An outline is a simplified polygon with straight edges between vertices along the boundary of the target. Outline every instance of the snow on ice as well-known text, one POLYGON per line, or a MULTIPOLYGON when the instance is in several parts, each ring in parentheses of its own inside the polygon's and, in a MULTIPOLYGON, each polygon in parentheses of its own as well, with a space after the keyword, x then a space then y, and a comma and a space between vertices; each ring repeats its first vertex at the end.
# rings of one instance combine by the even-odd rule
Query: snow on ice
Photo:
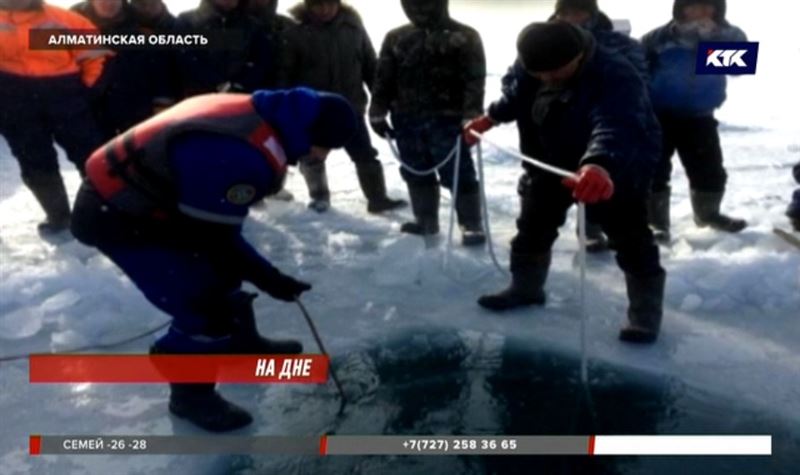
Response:
MULTIPOLYGON (((672 217, 676 242, 661 254, 669 274, 662 339, 653 348, 629 348, 615 339, 627 306, 622 277, 610 256, 591 257, 588 281, 590 356, 596 362, 654 377, 670 377, 719 397, 735 397, 752 408, 800 425, 800 253, 771 234, 773 224, 786 225, 783 212, 792 190, 790 167, 798 161, 797 104, 789 105, 800 62, 796 45, 785 45, 782 31, 794 31, 795 15, 778 15, 770 21, 748 13, 746 2, 731 0, 728 14, 763 45, 759 76, 731 81, 728 102, 720 114, 722 141, 731 182, 724 206, 751 221, 751 228, 733 237, 694 227, 685 176, 676 164, 672 217)), ((510 336, 536 349, 579 356, 578 275, 575 265, 574 213, 555 248, 547 308, 499 317, 481 311, 474 302, 478 295, 506 284, 506 277, 493 270, 487 253, 457 247, 446 257, 445 239, 428 249, 420 239, 399 234, 399 224, 407 212, 385 218, 368 215, 349 159, 339 152, 328 159, 333 210, 321 216, 305 208, 306 190, 300 175, 294 171, 287 182, 296 202, 269 202, 265 208, 253 210, 245 235, 280 268, 315 285, 306 300, 349 393, 368 398, 380 389, 373 361, 363 352, 385 336, 423 328, 444 328, 458 333, 465 342, 479 342, 484 363, 499 358, 493 349, 510 336)), ((4 141, 0 140, 0 356, 59 350, 121 339, 166 322, 108 260, 73 241, 56 245, 40 240, 34 227, 44 215, 19 180, 17 167, 4 141)), ((26 454, 28 434, 184 434, 196 432, 166 417, 165 386, 28 385, 27 362, 0 363, 0 471, 5 474, 38 473, 224 473, 231 468, 226 457, 113 457, 31 458, 26 454)), ((314 422, 332 415, 333 388, 286 387, 233 387, 223 390, 235 401, 255 411, 256 422, 248 434, 306 434, 320 429, 314 422)), ((517 209, 515 191, 519 165, 495 149, 486 148, 487 194, 498 256, 505 263, 517 209)), ((490 60, 487 102, 498 96, 500 76, 513 57, 511 39, 525 22, 506 6, 494 14, 455 2, 454 15, 481 28, 490 60), (481 14, 489 14, 502 31, 479 21, 481 14)), ((262 297, 255 302, 260 328, 270 336, 299 338, 309 351, 316 347, 296 307, 262 297)), ((636 36, 666 19, 670 11, 667 0, 626 12, 626 2, 606 0, 612 17, 630 17, 636 36)), ((407 193, 386 145, 378 142, 392 197, 407 193)), ((516 130, 510 125, 491 132, 493 139, 515 148, 516 130)), ((72 197, 80 183, 76 171, 62 159, 62 170, 72 197)), ((376 44, 398 15, 369 28, 376 44)), ((465 407, 487 406, 492 399, 476 389, 465 407)), ((367 19, 385 17, 367 2, 355 2, 367 19)), ((392 408, 367 405, 358 417, 366 420, 392 408)), ((145 352, 150 339, 119 347, 124 352, 145 352)), ((445 224, 449 202, 445 197, 440 216, 445 224)), ((413 348, 430 343, 409 341, 413 348)), ((390 358, 410 357, 402 352, 390 358)))

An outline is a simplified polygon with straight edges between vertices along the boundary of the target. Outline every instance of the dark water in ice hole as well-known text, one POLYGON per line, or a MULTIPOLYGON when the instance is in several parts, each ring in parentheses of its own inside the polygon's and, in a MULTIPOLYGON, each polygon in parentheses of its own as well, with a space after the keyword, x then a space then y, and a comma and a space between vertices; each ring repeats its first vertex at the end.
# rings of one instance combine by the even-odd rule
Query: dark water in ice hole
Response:
POLYGON ((377 457, 234 456, 225 462, 227 473, 250 474, 404 474, 645 474, 720 475, 725 474, 794 475, 800 473, 800 429, 776 417, 737 405, 732 398, 724 398, 688 387, 677 380, 654 377, 600 364, 590 366, 594 415, 588 410, 578 372, 579 361, 563 355, 542 352, 517 339, 445 329, 424 328, 393 335, 366 348, 333 360, 351 401, 342 417, 335 416, 338 405, 329 388, 292 389, 286 400, 274 400, 266 391, 262 404, 273 406, 292 435, 344 434, 355 435, 469 435, 710 434, 773 435, 772 457, 508 457, 457 456, 377 457))

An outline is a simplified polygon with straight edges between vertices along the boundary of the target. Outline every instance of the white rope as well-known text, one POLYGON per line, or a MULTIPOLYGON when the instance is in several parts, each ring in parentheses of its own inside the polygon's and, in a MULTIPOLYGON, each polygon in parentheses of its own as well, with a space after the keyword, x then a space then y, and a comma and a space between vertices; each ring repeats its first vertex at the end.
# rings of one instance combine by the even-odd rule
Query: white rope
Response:
POLYGON ((477 147, 477 161, 480 185, 481 202, 484 224, 484 229, 487 241, 488 248, 490 256, 494 265, 499 272, 504 275, 508 275, 509 273, 504 266, 501 265, 496 255, 492 236, 488 208, 488 202, 486 194, 482 146, 481 142, 478 142, 477 147))
MULTIPOLYGON (((476 282, 484 278, 485 274, 478 275, 472 280, 467 282, 462 279, 454 277, 448 273, 449 262, 451 262, 456 218, 457 214, 456 208, 460 181, 460 171, 462 148, 462 139, 460 133, 456 138, 456 143, 446 157, 438 164, 430 169, 424 170, 415 169, 404 162, 394 142, 388 137, 387 141, 390 149, 402 168, 413 175, 420 176, 432 175, 449 163, 451 160, 455 160, 453 174, 451 198, 449 216, 449 223, 447 243, 442 262, 442 269, 444 273, 457 282, 466 284, 476 282)), ((485 188, 483 182, 482 160, 479 165, 480 181, 480 187, 483 209, 483 219, 488 230, 488 215, 486 211, 486 205, 485 188)), ((489 233, 486 238, 490 240, 489 247, 495 265, 500 272, 506 274, 507 272, 499 263, 494 254, 494 247, 489 233)))
MULTIPOLYGON (((477 165, 479 177, 480 194, 482 213, 489 254, 494 265, 501 274, 508 274, 507 270, 500 264, 495 252, 491 231, 486 191, 482 147, 480 142, 485 141, 499 150, 524 162, 555 175, 568 178, 577 178, 577 174, 542 162, 507 148, 487 138, 482 134, 471 130, 471 134, 480 140, 477 147, 477 165)), ((588 352, 586 298, 586 208, 584 203, 578 202, 578 209, 579 249, 578 254, 580 269, 579 300, 581 362, 580 375, 582 384, 588 388, 588 352)), ((419 170, 409 166, 403 161, 395 145, 391 140, 387 139, 390 149, 402 167, 411 174, 419 176, 425 176, 433 174, 455 158, 452 193, 450 211, 447 247, 442 268, 446 272, 452 254, 453 242, 460 175, 460 165, 462 149, 462 141, 459 135, 453 148, 446 158, 433 168, 426 170, 419 170)))
POLYGON ((460 170, 462 150, 462 140, 460 134, 456 139, 456 143, 454 147, 455 153, 455 158, 452 185, 450 213, 449 218, 448 239, 443 262, 443 270, 446 272, 452 256, 453 240, 455 226, 457 207, 457 203, 459 192, 460 170))
MULTIPOLYGON (((580 273, 579 295, 580 335, 581 359, 580 378, 588 392, 588 354, 586 298, 585 292, 586 288, 586 208, 584 203, 578 202, 579 253, 580 273)), ((547 164, 509 149, 487 138, 482 134, 475 131, 470 131, 473 136, 492 145, 501 151, 519 159, 538 168, 556 175, 568 178, 578 178, 575 173, 547 164)), ((479 147, 479 160, 482 155, 479 147)))
POLYGON ((405 163, 401 157, 400 153, 393 141, 388 137, 387 139, 391 152, 398 161, 401 167, 411 174, 418 176, 426 176, 434 174, 452 160, 456 153, 456 147, 454 147, 446 157, 440 163, 429 169, 425 170, 419 170, 412 167, 405 163))
POLYGON ((509 149, 485 137, 486 136, 475 131, 470 131, 472 135, 481 140, 486 142, 507 154, 519 159, 536 167, 549 172, 553 174, 567 178, 577 178, 577 175, 573 172, 568 171, 545 163, 509 149))
POLYGON ((587 240, 586 231, 586 208, 584 203, 579 202, 578 207, 579 249, 580 278, 579 291, 579 295, 580 301, 579 306, 580 322, 581 365, 580 372, 581 381, 588 390, 588 354, 587 331, 586 292, 586 270, 587 264, 586 260, 587 256, 586 244, 587 240))

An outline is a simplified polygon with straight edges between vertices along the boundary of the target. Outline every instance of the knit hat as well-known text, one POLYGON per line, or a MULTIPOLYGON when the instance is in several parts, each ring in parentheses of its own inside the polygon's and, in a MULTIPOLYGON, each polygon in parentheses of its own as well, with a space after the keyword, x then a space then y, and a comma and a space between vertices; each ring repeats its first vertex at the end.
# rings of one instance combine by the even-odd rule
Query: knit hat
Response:
POLYGON ((702 4, 714 6, 716 11, 713 19, 719 23, 725 22, 726 12, 726 0, 675 0, 673 8, 673 18, 676 20, 681 20, 683 16, 683 9, 688 6, 696 4, 702 4))
POLYGON ((351 104, 343 97, 338 94, 319 92, 319 111, 309 131, 310 145, 328 148, 340 148, 345 146, 355 134, 357 127, 357 116, 351 104))
POLYGON ((517 48, 520 61, 528 72, 538 72, 551 71, 563 67, 578 56, 585 49, 585 40, 580 28, 565 22, 549 22, 547 23, 533 23, 524 28, 517 39, 517 48))
POLYGON ((554 12, 559 13, 566 9, 570 9, 589 12, 593 15, 599 13, 599 9, 597 0, 557 0, 554 12))

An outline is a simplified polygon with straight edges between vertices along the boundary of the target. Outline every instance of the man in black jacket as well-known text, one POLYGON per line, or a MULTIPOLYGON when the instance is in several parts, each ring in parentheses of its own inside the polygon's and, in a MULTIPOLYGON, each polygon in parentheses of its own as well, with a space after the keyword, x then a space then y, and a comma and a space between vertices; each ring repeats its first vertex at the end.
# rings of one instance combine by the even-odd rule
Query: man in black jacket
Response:
MULTIPOLYGON (((170 86, 173 82, 170 58, 164 51, 132 50, 119 49, 108 59, 102 76, 92 89, 92 109, 102 129, 105 141, 109 139, 151 116, 157 110, 174 102, 176 91, 170 86)), ((88 0, 72 6, 72 10, 82 15, 94 23, 102 33, 135 34, 144 32, 137 20, 136 10, 125 0, 88 0)))
POLYGON ((255 18, 248 15, 247 0, 201 0, 200 6, 194 10, 180 14, 177 21, 179 30, 227 33, 232 43, 217 49, 197 49, 185 50, 179 56, 179 65, 181 73, 183 94, 185 97, 212 92, 251 92, 266 85, 269 69, 273 66, 270 54, 270 46, 266 34, 255 18))
MULTIPOLYGON (((403 163, 418 169, 430 169, 445 159, 457 140, 463 123, 482 114, 486 72, 485 57, 481 38, 477 31, 450 18, 447 0, 402 0, 402 6, 411 23, 389 31, 382 46, 369 114, 372 128, 381 137, 395 137, 403 163), (386 118, 391 113, 392 127, 386 118)), ((438 234, 439 227, 440 184, 450 190, 456 201, 456 210, 462 230, 462 243, 467 246, 482 245, 485 241, 482 219, 478 181, 470 152, 465 145, 461 152, 458 189, 453 189, 453 160, 433 174, 420 177, 404 169, 400 172, 408 185, 415 221, 402 225, 402 232, 424 236, 438 234)))
MULTIPOLYGON (((366 88, 371 89, 374 81, 377 58, 371 41, 356 10, 351 6, 341 4, 340 0, 308 0, 292 8, 290 12, 298 24, 288 32, 288 44, 281 57, 282 63, 279 68, 280 84, 285 87, 304 86, 319 90, 341 94, 350 100, 362 119, 357 134, 346 150, 356 167, 357 176, 362 190, 368 201, 368 213, 379 213, 405 206, 405 201, 390 199, 387 194, 383 168, 377 158, 378 152, 373 148, 364 116, 367 105, 366 88)), ((324 162, 301 163, 300 169, 307 183, 312 201, 310 207, 318 211, 325 211, 329 208, 330 196, 324 162)))
MULTIPOLYGON (((629 324, 619 335, 623 341, 649 344, 656 340, 660 327, 666 275, 659 262, 659 252, 647 223, 646 204, 652 173, 660 152, 660 134, 644 83, 633 67, 619 54, 598 47, 590 32, 566 23, 533 23, 525 28, 518 38, 519 63, 536 80, 531 83, 532 104, 529 151, 534 158, 567 170, 576 170, 577 178, 565 180, 525 163, 525 172, 520 181, 521 212, 517 222, 518 232, 512 243, 511 260, 512 283, 505 291, 480 298, 479 304, 495 312, 530 305, 543 305, 545 301, 544 287, 551 260, 551 249, 569 209, 576 200, 587 204, 606 234, 616 243, 617 261, 625 275, 630 304, 628 312, 629 324)), ((498 118, 495 112, 499 106, 510 107, 501 100, 491 106, 488 115, 468 123, 464 132, 488 130, 498 118)))

